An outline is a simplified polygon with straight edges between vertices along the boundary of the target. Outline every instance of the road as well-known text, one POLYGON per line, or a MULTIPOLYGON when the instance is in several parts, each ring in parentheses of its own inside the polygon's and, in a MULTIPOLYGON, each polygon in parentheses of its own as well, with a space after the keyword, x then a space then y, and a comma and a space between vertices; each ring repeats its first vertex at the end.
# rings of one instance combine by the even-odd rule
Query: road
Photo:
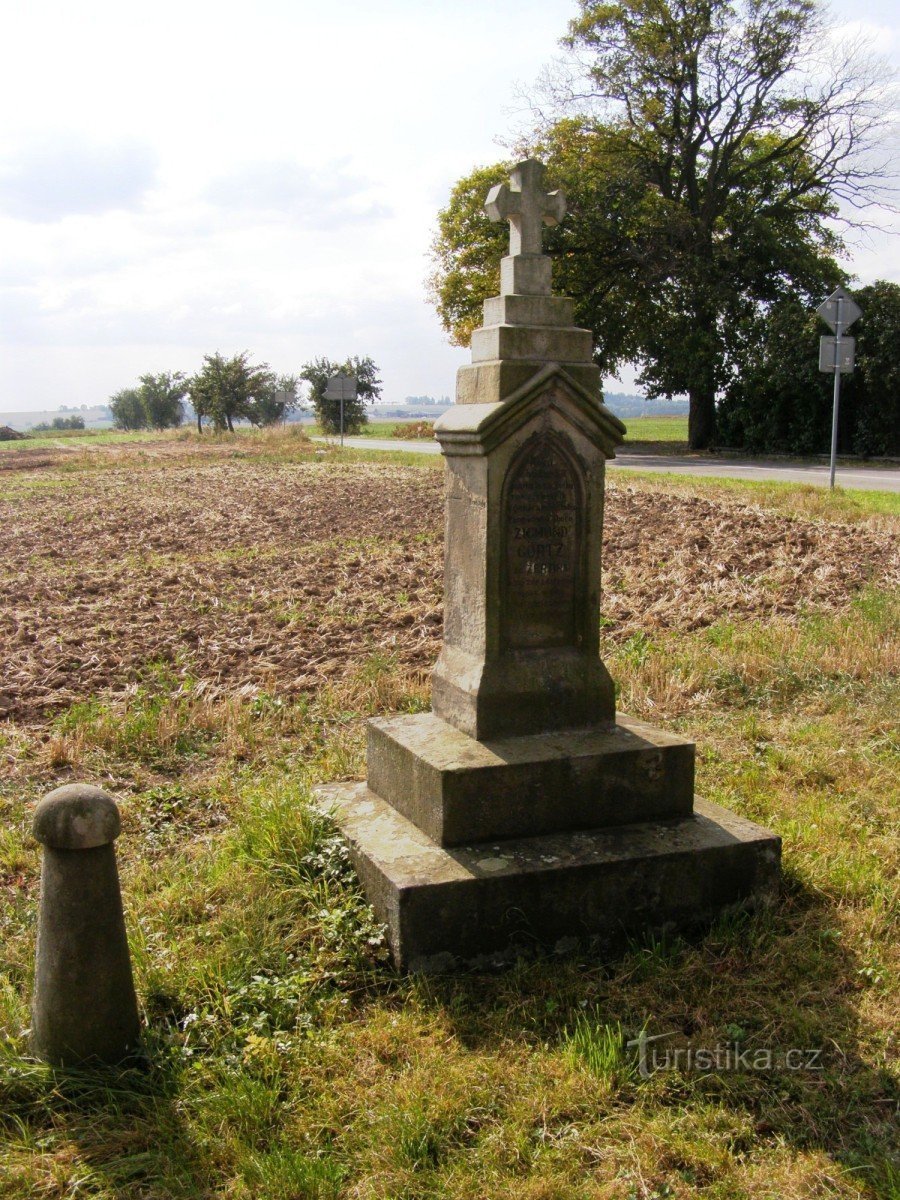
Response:
MULTIPOLYGON (((829 466, 820 464, 789 463, 768 460, 744 461, 735 458, 661 454, 636 451, 620 451, 609 466, 614 469, 672 473, 676 474, 760 481, 764 480, 827 486, 829 481, 829 466)), ((836 474, 836 485, 846 488, 900 492, 900 469, 889 467, 839 467, 836 474)), ((441 451, 436 442, 347 437, 344 446, 356 449, 437 454, 441 451)))

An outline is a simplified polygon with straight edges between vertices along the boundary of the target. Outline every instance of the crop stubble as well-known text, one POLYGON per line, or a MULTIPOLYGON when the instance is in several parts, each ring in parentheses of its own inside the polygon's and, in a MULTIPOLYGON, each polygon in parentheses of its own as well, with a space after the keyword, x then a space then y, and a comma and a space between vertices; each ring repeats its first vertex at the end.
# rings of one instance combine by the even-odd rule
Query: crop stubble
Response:
MULTIPOLYGON (((118 469, 70 477, 65 488, 47 487, 0 499, 0 716, 30 723, 101 691, 119 692, 151 664, 162 663, 213 692, 302 693, 357 666, 375 651, 391 653, 405 669, 428 669, 437 655, 441 630, 443 487, 440 473, 378 464, 269 464, 237 460, 190 467, 163 462, 134 471, 118 469)), ((608 488, 604 542, 604 637, 621 640, 640 630, 697 629, 723 617, 763 619, 795 615, 807 608, 841 608, 867 583, 899 581, 898 549, 889 533, 782 517, 740 504, 613 485, 608 488)))

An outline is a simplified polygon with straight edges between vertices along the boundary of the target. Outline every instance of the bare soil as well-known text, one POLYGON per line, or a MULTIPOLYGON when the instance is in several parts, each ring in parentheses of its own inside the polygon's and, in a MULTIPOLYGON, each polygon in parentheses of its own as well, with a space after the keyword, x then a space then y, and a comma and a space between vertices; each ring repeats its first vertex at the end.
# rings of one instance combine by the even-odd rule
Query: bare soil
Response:
MULTIPOLYGON (((187 466, 164 455, 157 464, 69 475, 65 485, 23 489, 0 500, 0 716, 30 722, 103 691, 120 692, 158 662, 211 691, 303 693, 354 667, 376 652, 395 656, 398 665, 428 670, 437 655, 441 632, 443 488, 441 473, 380 464, 276 463, 228 459, 187 466)), ((666 629, 693 630, 723 618, 768 619, 845 606, 869 582, 900 582, 898 547, 889 533, 777 516, 743 504, 615 486, 608 489, 604 550, 604 635, 612 640, 666 629)))

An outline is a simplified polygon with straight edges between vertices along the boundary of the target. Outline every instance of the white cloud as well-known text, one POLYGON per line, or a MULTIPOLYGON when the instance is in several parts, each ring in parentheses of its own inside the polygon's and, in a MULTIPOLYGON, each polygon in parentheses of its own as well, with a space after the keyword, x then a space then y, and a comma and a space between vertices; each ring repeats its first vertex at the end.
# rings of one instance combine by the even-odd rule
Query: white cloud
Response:
POLYGON ((296 223, 306 229, 331 230, 356 222, 374 222, 391 216, 391 209, 374 195, 372 182, 350 172, 346 162, 311 168, 289 160, 270 160, 250 163, 224 176, 212 180, 205 190, 205 199, 225 212, 233 214, 266 214, 275 222, 296 223))
POLYGON ((27 222, 54 222, 71 215, 96 214, 137 207, 152 186, 157 166, 157 155, 149 143, 129 140, 108 144, 93 143, 81 135, 56 132, 42 137, 7 155, 0 165, 0 215, 27 222))

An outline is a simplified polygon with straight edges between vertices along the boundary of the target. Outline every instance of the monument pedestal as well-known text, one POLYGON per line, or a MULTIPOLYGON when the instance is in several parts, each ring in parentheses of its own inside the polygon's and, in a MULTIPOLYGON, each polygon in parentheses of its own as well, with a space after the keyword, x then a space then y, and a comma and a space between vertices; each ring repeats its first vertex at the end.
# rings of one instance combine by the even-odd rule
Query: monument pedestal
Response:
POLYGON ((562 219, 563 197, 541 191, 542 165, 530 160, 513 171, 513 186, 492 189, 486 207, 493 218, 508 217, 513 227, 510 256, 501 264, 501 295, 484 302, 484 326, 472 335, 472 365, 459 370, 456 404, 435 425, 447 468, 443 647, 433 675, 432 713, 369 721, 368 782, 322 786, 317 795, 349 840, 355 864, 401 970, 440 970, 506 959, 523 947, 608 946, 643 929, 698 924, 730 906, 773 900, 779 879, 780 840, 768 831, 694 797, 694 744, 615 713, 614 685, 599 655, 601 554, 605 468, 626 428, 599 400, 599 370, 591 361, 591 332, 574 327, 573 302, 550 295, 550 262, 540 252, 541 222, 562 219))
POLYGON ((617 951, 628 937, 647 930, 699 927, 726 909, 771 902, 778 892, 780 840, 764 829, 713 804, 698 801, 691 815, 604 828, 442 847, 362 783, 326 785, 317 790, 321 805, 333 815, 350 845, 352 859, 377 916, 386 926, 394 963, 402 971, 436 972, 501 965, 527 951, 617 951))

